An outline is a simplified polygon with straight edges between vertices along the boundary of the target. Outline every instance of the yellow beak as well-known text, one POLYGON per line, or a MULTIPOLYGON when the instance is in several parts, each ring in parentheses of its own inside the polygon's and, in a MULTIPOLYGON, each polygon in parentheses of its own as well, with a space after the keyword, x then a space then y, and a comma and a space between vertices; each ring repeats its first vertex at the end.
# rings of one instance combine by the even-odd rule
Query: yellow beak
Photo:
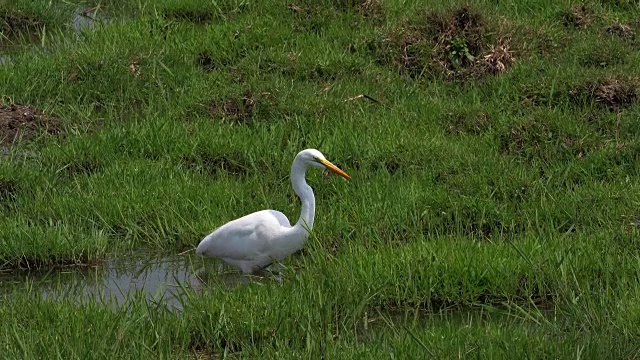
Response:
POLYGON ((338 168, 338 167, 327 160, 322 159, 318 159, 322 164, 326 166, 329 170, 341 176, 350 181, 352 180, 350 176, 342 170, 338 168))

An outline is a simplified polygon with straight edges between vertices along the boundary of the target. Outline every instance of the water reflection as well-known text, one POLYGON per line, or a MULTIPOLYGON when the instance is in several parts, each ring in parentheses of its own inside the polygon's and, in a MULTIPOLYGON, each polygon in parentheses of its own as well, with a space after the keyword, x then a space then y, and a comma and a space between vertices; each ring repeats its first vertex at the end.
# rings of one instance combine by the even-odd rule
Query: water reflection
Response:
POLYGON ((109 19, 98 14, 99 9, 100 11, 100 6, 96 6, 96 7, 84 9, 80 8, 76 9, 72 18, 71 23, 71 27, 75 32, 85 29, 92 29, 95 25, 100 23, 104 24, 108 23, 109 19))
POLYGON ((1 276, 0 281, 4 290, 20 291, 26 284, 47 299, 76 299, 81 302, 93 301, 122 307, 133 295, 142 295, 151 301, 165 304, 170 310, 181 310, 184 299, 209 287, 233 287, 245 285, 255 281, 265 281, 278 280, 277 276, 266 274, 262 276, 248 276, 221 266, 219 262, 214 262, 193 254, 160 256, 156 253, 138 253, 117 258, 95 266, 53 270, 46 273, 24 273, 1 276))
MULTIPOLYGON (((3 42, 0 42, 0 66, 6 66, 14 63, 11 54, 35 49, 46 52, 50 52, 54 49, 43 41, 43 33, 36 31, 26 31, 10 38, 5 38, 3 42)), ((68 29, 78 37, 84 30, 91 30, 100 24, 108 24, 109 18, 104 15, 100 6, 96 6, 91 8, 76 8, 71 15, 68 22, 62 26, 68 29)))
POLYGON ((9 55, 5 54, 0 54, 0 66, 2 66, 12 64, 12 61, 9 55))

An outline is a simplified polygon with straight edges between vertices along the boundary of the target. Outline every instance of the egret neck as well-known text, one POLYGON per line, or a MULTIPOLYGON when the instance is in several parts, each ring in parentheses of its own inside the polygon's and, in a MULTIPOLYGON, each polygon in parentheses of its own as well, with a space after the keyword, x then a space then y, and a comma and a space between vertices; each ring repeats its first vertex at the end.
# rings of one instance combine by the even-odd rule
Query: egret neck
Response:
POLYGON ((312 189, 306 182, 305 176, 309 166, 302 160, 296 158, 291 168, 291 175, 290 177, 294 191, 301 201, 301 214, 299 219, 294 227, 299 231, 304 232, 305 238, 308 236, 308 232, 312 230, 314 222, 315 210, 315 197, 312 189))

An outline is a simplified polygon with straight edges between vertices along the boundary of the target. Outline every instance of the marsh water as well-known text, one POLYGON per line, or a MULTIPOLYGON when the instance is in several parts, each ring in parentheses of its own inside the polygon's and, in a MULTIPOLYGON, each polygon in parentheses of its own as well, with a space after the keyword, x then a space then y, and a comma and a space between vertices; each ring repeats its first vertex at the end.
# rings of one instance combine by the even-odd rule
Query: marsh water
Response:
MULTIPOLYGON (((83 31, 92 29, 98 25, 107 23, 111 20, 101 12, 98 13, 99 7, 85 9, 78 8, 74 11, 70 20, 66 25, 75 35, 79 34, 83 31)), ((45 51, 52 51, 49 47, 44 45, 41 41, 39 34, 31 34, 27 33, 16 39, 9 39, 8 43, 0 46, 0 66, 9 65, 13 63, 11 54, 17 51, 21 51, 29 47, 35 47, 45 51)))
POLYGON ((120 256, 96 265, 52 269, 48 271, 23 271, 0 275, 0 297, 9 296, 16 291, 31 291, 39 293, 47 300, 68 299, 80 302, 93 301, 112 305, 116 307, 123 306, 132 296, 143 296, 148 300, 166 305, 170 310, 182 310, 182 300, 187 292, 198 292, 210 286, 224 286, 228 287, 239 286, 255 281, 264 281, 264 277, 248 276, 221 266, 221 264, 210 259, 208 261, 192 253, 184 255, 162 254, 147 252, 139 252, 120 256))

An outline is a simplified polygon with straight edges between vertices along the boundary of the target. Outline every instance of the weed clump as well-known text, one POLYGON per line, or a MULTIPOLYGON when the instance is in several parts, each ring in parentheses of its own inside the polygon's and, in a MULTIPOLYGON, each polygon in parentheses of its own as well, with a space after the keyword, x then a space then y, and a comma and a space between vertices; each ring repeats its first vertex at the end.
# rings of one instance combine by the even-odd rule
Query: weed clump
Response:
POLYGON ((580 28, 584 28, 588 26, 593 22, 594 18, 593 12, 585 5, 573 5, 570 9, 562 12, 562 18, 564 26, 569 27, 580 28))
POLYGON ((239 98, 229 98, 219 102, 212 102, 207 105, 207 110, 212 117, 217 118, 229 119, 239 123, 246 123, 250 121, 254 114, 254 107, 256 104, 256 98, 252 92, 247 92, 245 95, 239 98))
POLYGON ((392 64, 414 79, 427 75, 442 74, 450 80, 496 74, 506 71, 515 61, 508 39, 500 36, 492 43, 490 35, 492 31, 482 15, 465 6, 443 13, 421 14, 417 20, 409 21, 390 31, 386 37, 370 45, 378 61, 383 64, 392 64))
POLYGON ((616 23, 606 28, 606 30, 609 34, 616 35, 622 39, 627 40, 633 40, 635 37, 635 33, 633 29, 628 25, 619 23, 616 23))
POLYGON ((488 51, 487 50, 477 64, 478 67, 477 72, 480 74, 489 74, 494 75, 505 72, 507 68, 513 64, 515 60, 509 44, 505 39, 499 39, 496 44, 492 45, 488 51))
POLYGON ((16 104, 0 105, 0 144, 5 143, 10 144, 19 139, 26 140, 30 140, 43 133, 54 135, 62 132, 62 124, 60 120, 49 116, 29 106, 16 104))
POLYGON ((601 80, 589 81, 569 91, 570 98, 576 103, 582 105, 591 103, 608 109, 611 111, 619 111, 630 106, 638 100, 638 80, 625 80, 613 77, 609 77, 601 80))

